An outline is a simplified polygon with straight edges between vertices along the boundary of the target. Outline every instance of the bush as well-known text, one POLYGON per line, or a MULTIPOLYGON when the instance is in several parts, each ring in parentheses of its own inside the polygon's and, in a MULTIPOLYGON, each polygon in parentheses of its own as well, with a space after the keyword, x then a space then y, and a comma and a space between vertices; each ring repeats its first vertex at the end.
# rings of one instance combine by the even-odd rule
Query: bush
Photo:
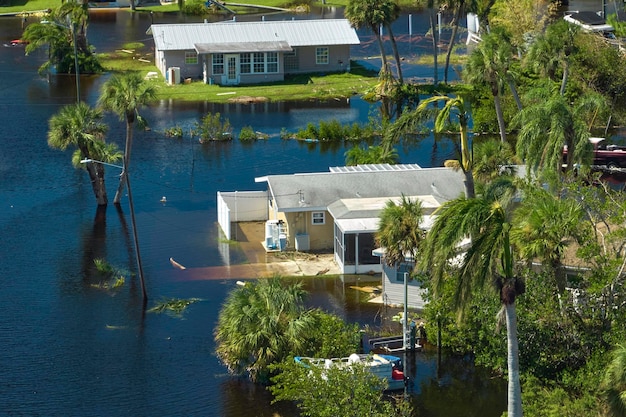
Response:
POLYGON ((257 136, 252 127, 248 126, 243 126, 239 134, 239 139, 242 141, 247 141, 256 140, 257 136))
POLYGON ((181 127, 179 126, 174 126, 176 127, 172 127, 165 129, 165 137, 182 138, 183 136, 183 131, 181 127))
POLYGON ((200 143, 206 143, 212 141, 232 140, 232 127, 228 119, 221 120, 221 116, 219 112, 214 114, 208 114, 202 119, 201 123, 198 123, 196 131, 200 137, 200 143))

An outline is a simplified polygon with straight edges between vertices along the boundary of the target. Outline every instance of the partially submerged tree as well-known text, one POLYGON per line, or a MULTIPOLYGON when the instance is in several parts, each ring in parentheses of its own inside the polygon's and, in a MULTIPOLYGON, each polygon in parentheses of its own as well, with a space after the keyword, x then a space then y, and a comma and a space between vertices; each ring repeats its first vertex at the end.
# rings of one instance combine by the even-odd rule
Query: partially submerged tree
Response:
POLYGON ((403 195, 399 204, 391 200, 387 202, 380 214, 379 226, 376 235, 377 244, 385 249, 384 259, 387 264, 393 266, 410 259, 412 261, 416 261, 420 246, 426 234, 420 226, 423 220, 423 210, 420 200, 412 200, 408 197, 403 195))
POLYGON ((488 288, 494 289, 501 302, 503 314, 506 320, 507 337, 508 389, 508 417, 522 417, 517 325, 517 316, 515 306, 515 299, 524 293, 524 280, 516 275, 514 266, 515 260, 510 240, 511 220, 511 198, 513 189, 509 179, 501 179, 489 185, 483 194, 476 198, 460 198, 447 202, 436 211, 437 217, 427 236, 423 259, 424 267, 432 273, 432 290, 436 299, 446 281, 453 280, 456 287, 454 305, 461 317, 466 313, 475 292, 488 288))
POLYGON ((98 105, 105 110, 111 111, 118 115, 121 120, 126 120, 126 134, 125 149, 123 161, 123 170, 114 200, 114 204, 119 204, 126 181, 126 177, 130 162, 133 138, 133 128, 135 121, 138 121, 140 126, 145 127, 146 123, 139 113, 139 108, 153 100, 156 94, 155 86, 144 80, 140 74, 136 72, 128 72, 123 74, 115 74, 105 82, 102 88, 101 96, 98 101, 98 105))
POLYGON ((221 308, 215 333, 217 345, 216 353, 218 357, 231 373, 239 375, 247 375, 252 381, 267 382, 270 375, 269 365, 283 361, 290 353, 302 351, 306 338, 311 331, 315 322, 313 315, 304 306, 303 301, 306 294, 301 284, 284 284, 279 276, 272 278, 249 282, 231 292, 221 308))
POLYGON ((65 106, 56 115, 52 116, 49 122, 48 143, 51 147, 62 150, 72 147, 77 148, 72 157, 72 162, 75 167, 87 169, 98 205, 106 205, 108 202, 104 179, 104 165, 97 163, 80 163, 85 159, 91 159, 110 163, 121 159, 121 154, 114 144, 105 144, 104 139, 107 128, 101 121, 102 115, 100 111, 92 108, 83 102, 78 104, 65 106))

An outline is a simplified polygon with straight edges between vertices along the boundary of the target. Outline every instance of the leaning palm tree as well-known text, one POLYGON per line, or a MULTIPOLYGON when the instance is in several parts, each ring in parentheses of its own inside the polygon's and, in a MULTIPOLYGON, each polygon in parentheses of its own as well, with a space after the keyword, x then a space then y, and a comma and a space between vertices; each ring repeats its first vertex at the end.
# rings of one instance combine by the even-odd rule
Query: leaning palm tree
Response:
POLYGON ((420 226, 422 224, 423 212, 420 200, 413 200, 403 195, 399 203, 390 200, 386 203, 385 207, 381 212, 376 238, 377 244, 381 247, 385 248, 385 262, 389 265, 394 266, 407 260, 416 261, 419 249, 424 237, 424 232, 420 226))
POLYGON ((470 147, 468 126, 469 120, 469 110, 464 99, 460 96, 456 97, 452 97, 441 95, 437 95, 422 101, 416 109, 410 112, 404 112, 391 126, 386 133, 384 140, 385 146, 392 146, 397 143, 403 134, 412 133, 422 124, 424 120, 434 116, 435 121, 434 126, 437 133, 443 132, 447 127, 452 116, 456 116, 458 120, 460 137, 460 154, 459 163, 454 166, 461 168, 465 176, 465 180, 466 198, 473 198, 475 195, 475 190, 473 174, 473 160, 470 147), (444 102, 444 106, 441 110, 430 108, 430 104, 444 102))
POLYGON ((82 164, 81 161, 85 159, 92 159, 107 162, 114 162, 122 157, 114 144, 105 144, 104 137, 108 127, 101 122, 102 113, 84 103, 64 106, 57 115, 52 116, 49 122, 48 141, 49 146, 62 150, 72 147, 77 148, 72 158, 72 162, 75 167, 85 167, 89 174, 94 194, 98 205, 103 206, 108 203, 104 179, 104 166, 100 164, 82 164))
POLYGON ((609 363, 605 371, 602 387, 607 404, 610 411, 609 415, 613 417, 626 417, 626 346, 620 343, 612 353, 612 359, 609 363))
POLYGON ((114 200, 114 204, 119 204, 126 182, 126 177, 129 166, 132 147, 133 135, 133 126, 136 120, 138 121, 141 126, 145 126, 145 120, 140 116, 138 111, 141 106, 146 104, 155 99, 156 90, 154 86, 144 80, 139 73, 132 72, 121 74, 115 74, 103 84, 101 95, 98 101, 99 106, 105 110, 114 111, 121 119, 126 121, 126 134, 125 149, 123 163, 123 170, 114 200))
POLYGON ((232 374, 246 374, 252 381, 267 382, 269 375, 269 365, 280 362, 290 354, 300 351, 315 321, 311 311, 304 308, 304 300, 306 293, 300 284, 284 284, 279 276, 247 283, 242 287, 236 288, 231 292, 220 310, 215 336, 217 344, 217 356, 227 367, 232 374))
POLYGON ((441 294, 445 280, 454 280, 456 290, 454 300, 454 306, 462 318, 475 291, 493 286, 502 304, 502 310, 506 319, 508 361, 508 417, 522 417, 516 309, 515 304, 516 297, 524 293, 524 282, 514 273, 514 257, 510 241, 512 189, 510 179, 501 179, 489 185, 480 197, 469 199, 463 197, 445 203, 435 213, 437 217, 426 239, 423 258, 425 270, 430 270, 432 274, 432 288, 435 299, 441 294), (466 250, 459 247, 463 244, 467 244, 466 250))

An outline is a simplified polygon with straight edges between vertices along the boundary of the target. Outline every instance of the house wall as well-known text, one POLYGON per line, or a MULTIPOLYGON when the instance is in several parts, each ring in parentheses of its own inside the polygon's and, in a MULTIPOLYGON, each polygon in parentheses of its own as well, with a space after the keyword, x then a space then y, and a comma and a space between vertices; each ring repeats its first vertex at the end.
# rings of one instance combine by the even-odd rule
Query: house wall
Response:
POLYGON ((203 73, 202 62, 201 56, 198 56, 198 63, 190 65, 185 64, 185 52, 191 52, 192 50, 187 51, 160 51, 155 54, 155 60, 161 61, 155 63, 165 78, 167 73, 167 69, 173 67, 179 67, 180 71, 181 79, 188 78, 192 78, 197 79, 201 77, 203 73), (159 59, 160 53, 163 53, 162 59, 159 59))
POLYGON ((297 48, 298 64, 298 69, 290 69, 285 72, 288 73, 308 73, 331 72, 340 72, 349 71, 350 67, 350 45, 337 45, 333 46, 329 46, 329 64, 316 64, 316 46, 304 47, 297 48))
MULTIPOLYGON (((394 306, 404 306, 404 283, 403 279, 398 280, 398 271, 396 267, 389 266, 383 263, 382 268, 383 301, 385 305, 394 306)), ((408 308, 421 310, 425 307, 426 301, 425 302, 426 290, 422 288, 419 281, 414 279, 408 281, 407 290, 407 304, 408 308)), ((400 278, 404 274, 400 272, 400 278)), ((411 270, 412 264, 409 268, 411 270)))
POLYGON ((332 216, 326 211, 324 211, 325 223, 321 225, 319 224, 313 224, 313 212, 304 212, 304 221, 306 221, 307 233, 309 234, 310 250, 314 251, 321 250, 333 250, 334 242, 333 237, 334 225, 332 216))

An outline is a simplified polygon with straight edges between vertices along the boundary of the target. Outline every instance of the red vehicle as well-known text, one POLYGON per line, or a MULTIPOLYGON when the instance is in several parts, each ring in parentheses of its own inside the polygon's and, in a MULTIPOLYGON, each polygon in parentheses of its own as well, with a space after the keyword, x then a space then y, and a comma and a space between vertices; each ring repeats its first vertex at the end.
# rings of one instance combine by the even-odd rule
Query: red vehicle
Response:
MULTIPOLYGON (((626 168, 626 146, 620 146, 612 144, 607 144, 605 138, 591 137, 589 140, 593 146, 593 159, 592 166, 610 168, 608 169, 622 168, 626 168)), ((567 154, 567 146, 565 146, 563 150, 563 162, 565 165, 567 154)))

